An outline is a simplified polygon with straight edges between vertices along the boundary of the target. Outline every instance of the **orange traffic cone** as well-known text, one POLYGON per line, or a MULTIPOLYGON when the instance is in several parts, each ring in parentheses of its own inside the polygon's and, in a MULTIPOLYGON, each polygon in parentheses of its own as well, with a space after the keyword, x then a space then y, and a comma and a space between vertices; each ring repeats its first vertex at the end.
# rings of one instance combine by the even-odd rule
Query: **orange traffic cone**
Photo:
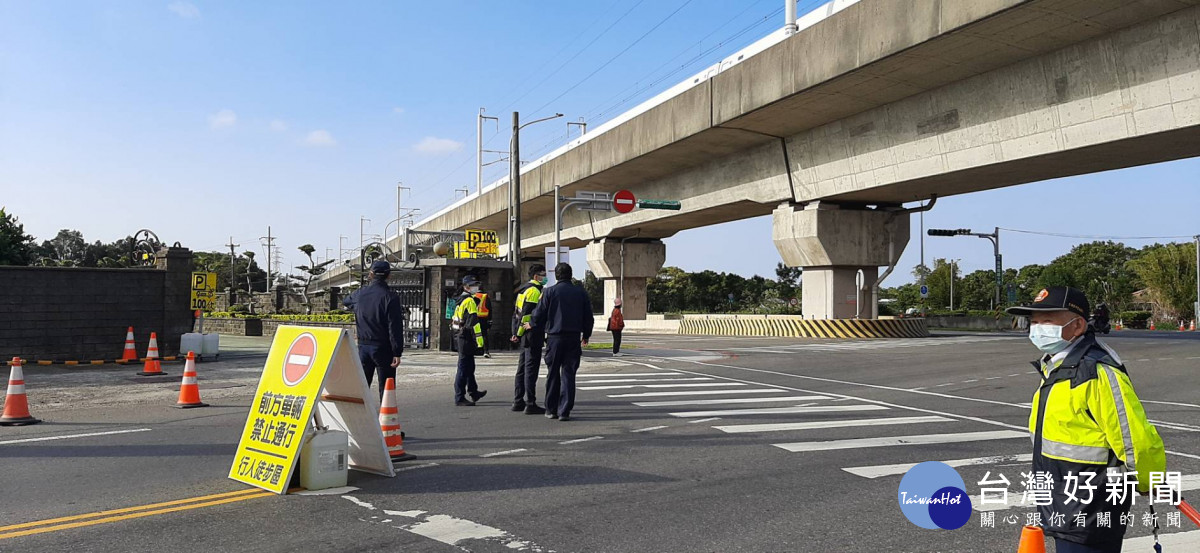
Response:
POLYGON ((1181 319, 1179 326, 1179 331, 1186 331, 1186 326, 1184 321, 1182 320, 1181 319))
POLYGON ((1040 527, 1032 526, 1025 526, 1022 531, 1021 537, 1017 553, 1046 553, 1045 540, 1043 531, 1040 527))
POLYGON ((197 379, 195 363, 195 355, 193 351, 189 351, 187 355, 179 396, 176 407, 183 409, 209 406, 201 401, 197 379))
POLYGON ((20 426, 38 423, 42 421, 31 416, 29 411, 22 368, 22 362, 20 358, 14 358, 11 363, 8 388, 4 404, 3 413, 0 417, 0 426, 20 426))
POLYGON ((388 378, 385 384, 383 398, 379 416, 379 421, 384 437, 388 452, 393 462, 414 459, 414 455, 406 453, 403 446, 403 435, 399 421, 394 378, 388 378))
POLYGON ((1115 326, 1115 330, 1119 331, 1124 329, 1123 328, 1123 321, 1119 319, 1118 319, 1115 326))
POLYGON ((138 359, 136 352, 135 341, 133 328, 131 325, 127 331, 127 335, 125 341, 124 350, 121 359, 123 361, 134 361, 138 359))
POLYGON ((143 371, 137 374, 143 376, 162 376, 168 374, 161 370, 161 365, 159 360, 159 356, 156 333, 151 332, 151 335, 144 367, 143 371))
POLYGON ((1197 320, 1193 319, 1190 324, 1189 331, 1195 331, 1196 329, 1196 321, 1197 320))
POLYGON ((1155 325, 1153 320, 1150 320, 1149 323, 1149 330, 1153 331, 1154 329, 1155 331, 1155 325))

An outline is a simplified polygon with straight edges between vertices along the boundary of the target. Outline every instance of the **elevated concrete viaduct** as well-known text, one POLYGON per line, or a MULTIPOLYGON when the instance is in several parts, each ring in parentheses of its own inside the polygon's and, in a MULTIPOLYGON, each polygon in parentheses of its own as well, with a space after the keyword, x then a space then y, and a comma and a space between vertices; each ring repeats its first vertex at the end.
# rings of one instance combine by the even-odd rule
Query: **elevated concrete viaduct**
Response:
MULTIPOLYGON (((570 144, 523 169, 521 256, 538 259, 553 241, 553 188, 558 185, 568 197, 576 191, 631 189, 639 198, 681 199, 679 212, 637 210, 625 215, 569 211, 564 221, 563 244, 588 249, 588 263, 606 282, 606 301, 619 293, 620 239, 624 238, 626 317, 643 317, 646 280, 664 261, 663 239, 685 229, 773 214, 773 240, 786 264, 805 267, 804 310, 812 318, 844 318, 856 316, 854 274, 863 269, 869 287, 882 267, 897 260, 908 240, 908 215, 894 212, 906 203, 1085 173, 1200 155, 1200 0, 863 0, 840 2, 843 9, 756 54, 733 62, 648 110, 570 144)), ((502 181, 419 223, 418 230, 486 228, 507 234, 508 183, 502 181)))

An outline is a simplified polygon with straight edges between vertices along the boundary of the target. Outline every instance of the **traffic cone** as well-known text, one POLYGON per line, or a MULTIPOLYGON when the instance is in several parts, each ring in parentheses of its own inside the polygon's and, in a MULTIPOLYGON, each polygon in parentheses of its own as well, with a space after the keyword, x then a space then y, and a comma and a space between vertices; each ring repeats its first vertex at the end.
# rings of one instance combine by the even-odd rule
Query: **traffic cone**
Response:
POLYGON ((1186 331, 1186 326, 1184 322, 1184 321, 1181 320, 1179 325, 1179 329, 1178 330, 1182 332, 1182 331, 1186 331))
POLYGON ((1022 531, 1021 537, 1017 553, 1046 553, 1045 540, 1043 531, 1040 527, 1032 526, 1025 526, 1022 531))
POLYGON ((8 388, 4 404, 3 413, 0 417, 0 426, 20 426, 38 423, 42 421, 31 416, 29 411, 22 368, 22 362, 20 358, 14 358, 11 363, 8 388))
POLYGON ((382 404, 380 410, 379 421, 384 437, 388 452, 393 462, 414 459, 414 455, 406 453, 403 446, 403 435, 399 421, 394 378, 388 378, 385 384, 382 404))
POLYGON ((179 396, 176 407, 182 409, 202 407, 206 407, 209 405, 201 402, 197 380, 197 376, 195 364, 195 355, 193 351, 189 351, 187 355, 179 396))
POLYGON ((156 333, 151 332, 151 335, 144 367, 143 371, 137 374, 143 376, 162 376, 168 374, 161 370, 161 365, 159 360, 159 356, 156 333))
POLYGON ((1118 319, 1115 326, 1115 330, 1119 331, 1124 329, 1123 328, 1123 321, 1119 319, 1118 319))
POLYGON ((1149 330, 1153 331, 1154 329, 1155 331, 1155 325, 1153 320, 1151 319, 1149 322, 1149 330))
POLYGON ((1192 319, 1189 327, 1189 331, 1195 331, 1196 329, 1196 323, 1195 319, 1192 319))
POLYGON ((124 350, 121 359, 123 361, 137 360, 134 333, 133 328, 131 325, 127 331, 127 335, 125 341, 124 350))

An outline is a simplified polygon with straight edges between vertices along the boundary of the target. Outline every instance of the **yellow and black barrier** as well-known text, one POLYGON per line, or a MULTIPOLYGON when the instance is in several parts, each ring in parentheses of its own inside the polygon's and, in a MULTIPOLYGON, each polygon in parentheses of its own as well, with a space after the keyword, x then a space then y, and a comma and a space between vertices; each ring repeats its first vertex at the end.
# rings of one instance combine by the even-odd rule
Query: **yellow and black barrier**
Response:
MULTIPOLYGON (((31 366, 46 366, 55 365, 78 366, 106 365, 110 364, 117 365, 136 365, 134 364, 145 362, 145 358, 133 360, 123 360, 119 359, 113 360, 33 360, 22 358, 21 362, 27 369, 31 366)), ((181 357, 173 356, 159 358, 160 362, 181 362, 185 360, 181 357)), ((9 366, 13 364, 11 360, 4 363, 9 366)))
POLYGON ((687 316, 680 322, 679 334, 690 335, 788 337, 850 339, 863 338, 914 338, 931 336, 924 320, 920 318, 896 319, 807 319, 786 316, 741 318, 737 317, 687 316))

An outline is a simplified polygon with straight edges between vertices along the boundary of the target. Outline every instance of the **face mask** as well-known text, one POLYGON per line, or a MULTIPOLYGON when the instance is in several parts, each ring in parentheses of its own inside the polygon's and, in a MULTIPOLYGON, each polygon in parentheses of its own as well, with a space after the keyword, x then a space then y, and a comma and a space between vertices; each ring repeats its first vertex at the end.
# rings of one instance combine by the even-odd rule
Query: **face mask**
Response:
POLYGON ((545 276, 541 276, 536 278, 536 279, 538 283, 543 285, 547 283, 549 279, 545 276))
POLYGON ((480 286, 470 286, 468 289, 471 294, 476 294, 480 292, 481 288, 480 286))
POLYGON ((1030 326, 1029 339, 1038 349, 1045 353, 1053 355, 1065 350, 1070 345, 1070 341, 1062 338, 1062 333, 1065 325, 1043 324, 1034 324, 1030 326))

